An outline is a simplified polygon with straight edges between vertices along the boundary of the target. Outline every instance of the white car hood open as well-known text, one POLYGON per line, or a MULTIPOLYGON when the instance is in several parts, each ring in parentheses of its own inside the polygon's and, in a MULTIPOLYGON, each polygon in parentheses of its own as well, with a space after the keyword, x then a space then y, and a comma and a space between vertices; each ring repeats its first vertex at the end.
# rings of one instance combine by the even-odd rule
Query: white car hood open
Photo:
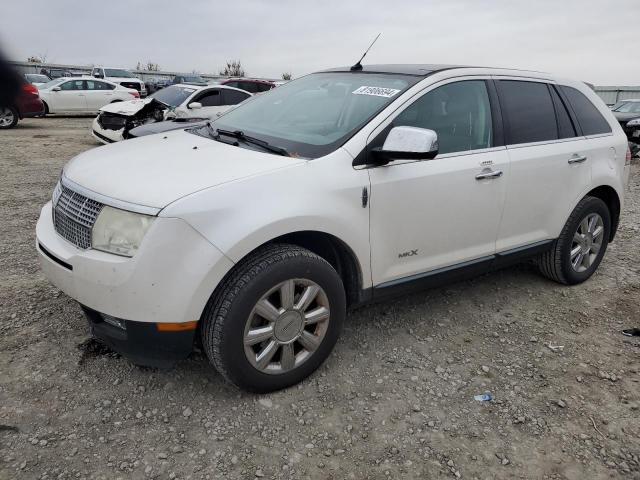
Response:
POLYGON ((105 112, 118 114, 126 116, 130 116, 134 115, 139 111, 146 105, 154 101, 154 98, 148 97, 144 99, 138 99, 111 103, 104 106, 100 109, 101 112, 105 112))
POLYGON ((102 195, 126 202, 160 209, 180 198, 200 190, 247 177, 306 162, 302 160, 229 145, 179 130, 160 135, 153 135, 107 145, 84 152, 72 159, 64 168, 65 177, 85 188, 102 195))

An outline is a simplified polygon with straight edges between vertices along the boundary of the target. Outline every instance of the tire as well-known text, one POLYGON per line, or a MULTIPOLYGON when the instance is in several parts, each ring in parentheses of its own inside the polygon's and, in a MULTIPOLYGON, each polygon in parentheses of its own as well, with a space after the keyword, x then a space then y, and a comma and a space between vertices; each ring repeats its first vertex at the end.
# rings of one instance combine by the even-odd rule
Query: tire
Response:
POLYGON ((211 363, 226 379, 241 389, 258 393, 264 393, 285 388, 301 381, 317 369, 330 354, 339 336, 346 314, 346 297, 341 278, 330 264, 309 250, 290 244, 274 244, 260 248, 236 266, 217 288, 205 308, 201 321, 201 335, 203 347, 211 363), (263 332, 271 329, 264 339, 250 345, 244 344, 258 339, 254 332, 263 332), (304 309, 303 297, 312 299, 304 309), (304 324, 311 318, 317 319, 317 323, 304 324), (261 357, 266 351, 275 353, 261 357), (268 359, 262 364, 258 359, 268 359), (270 308, 259 307, 269 304, 270 308), (310 313, 317 313, 315 318, 310 313))
POLYGON ((579 284, 589 279, 598 267, 606 251, 610 237, 611 225, 611 216, 607 205, 599 198, 587 196, 580 201, 569 217, 559 237, 554 242, 550 250, 542 254, 538 260, 539 269, 544 276, 559 283, 570 285, 579 284), (582 225, 585 220, 590 225, 589 219, 601 226, 600 234, 592 235, 592 240, 585 239, 580 232, 585 230, 582 225), (579 246, 583 247, 579 253, 575 255, 575 251, 579 246), (579 244, 575 235, 582 238, 579 244), (599 241, 597 252, 593 251, 599 241), (580 260, 578 267, 573 264, 580 260), (597 221, 598 216, 602 222, 597 221), (574 254, 572 257, 572 249, 574 249, 574 254), (587 253, 583 253, 589 249, 587 253))
POLYGON ((44 114, 41 116, 44 117, 48 114, 49 114, 49 109, 48 104, 44 101, 43 100, 44 108, 44 114))
POLYGON ((14 107, 8 106, 10 107, 0 107, 0 129, 9 129, 14 127, 17 125, 19 118, 18 110, 14 107))

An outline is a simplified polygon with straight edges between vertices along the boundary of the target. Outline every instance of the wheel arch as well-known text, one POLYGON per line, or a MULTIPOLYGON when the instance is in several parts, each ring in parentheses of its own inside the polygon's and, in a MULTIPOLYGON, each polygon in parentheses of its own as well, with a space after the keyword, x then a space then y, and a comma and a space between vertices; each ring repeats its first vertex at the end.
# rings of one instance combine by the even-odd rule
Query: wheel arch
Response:
POLYGON ((607 206, 611 215, 611 229, 609 241, 613 241, 616 233, 619 221, 621 208, 621 203, 620 198, 616 190, 611 185, 601 185, 595 188, 594 188, 587 193, 586 196, 592 196, 601 199, 607 206))

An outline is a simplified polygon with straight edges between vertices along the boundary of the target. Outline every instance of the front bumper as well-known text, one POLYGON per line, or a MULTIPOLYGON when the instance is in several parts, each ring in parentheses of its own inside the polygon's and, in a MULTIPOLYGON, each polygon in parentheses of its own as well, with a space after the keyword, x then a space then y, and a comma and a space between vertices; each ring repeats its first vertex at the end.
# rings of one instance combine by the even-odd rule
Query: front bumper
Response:
POLYGON ((137 365, 160 368, 170 368, 177 362, 187 357, 193 348, 195 329, 190 329, 178 331, 160 331, 155 324, 143 322, 137 322, 119 319, 118 326, 105 321, 105 315, 87 307, 81 306, 87 318, 91 335, 137 365))
POLYGON ((107 144, 116 142, 124 140, 124 128, 118 130, 106 129, 102 127, 98 120, 99 116, 93 120, 92 127, 92 133, 93 137, 102 143, 107 144))
POLYGON ((91 249, 81 250, 61 237, 53 227, 51 201, 43 207, 36 228, 36 246, 42 271, 48 279, 65 293, 90 309, 118 318, 137 322, 156 323, 179 323, 199 320, 206 303, 216 286, 234 264, 228 258, 183 220, 175 218, 158 217, 147 233, 135 257, 123 257, 91 249))

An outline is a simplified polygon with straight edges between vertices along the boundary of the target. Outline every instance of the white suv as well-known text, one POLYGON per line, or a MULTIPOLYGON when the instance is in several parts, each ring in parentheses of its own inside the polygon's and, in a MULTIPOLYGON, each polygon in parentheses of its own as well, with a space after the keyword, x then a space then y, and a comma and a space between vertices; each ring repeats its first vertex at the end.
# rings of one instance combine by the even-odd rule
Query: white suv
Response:
POLYGON ((215 368, 236 386, 262 393, 292 385, 312 373, 327 357, 337 341, 348 307, 536 256, 543 274, 564 285, 586 281, 598 266, 616 231, 631 160, 625 135, 603 102, 584 84, 541 73, 498 69, 439 66, 360 65, 307 75, 257 97, 204 126, 137 139, 82 153, 66 165, 50 202, 44 206, 37 227, 37 245, 43 271, 51 281, 82 305, 94 335, 137 363, 164 367, 187 355, 198 340, 215 368))

